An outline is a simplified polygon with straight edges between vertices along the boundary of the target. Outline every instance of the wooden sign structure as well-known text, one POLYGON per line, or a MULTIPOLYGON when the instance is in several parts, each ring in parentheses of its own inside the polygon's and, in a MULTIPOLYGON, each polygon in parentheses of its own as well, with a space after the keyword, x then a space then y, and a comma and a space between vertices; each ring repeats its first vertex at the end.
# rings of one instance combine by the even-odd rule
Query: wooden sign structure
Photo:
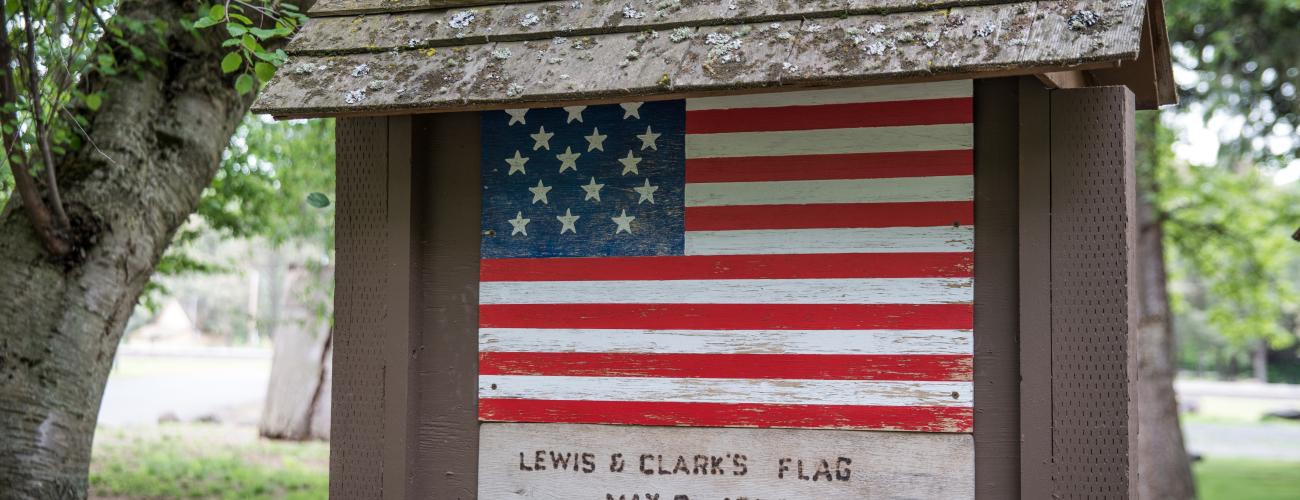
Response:
POLYGON ((957 2, 945 6, 884 0, 820 2, 535 2, 333 0, 319 3, 288 49, 295 62, 260 95, 256 109, 282 117, 339 116, 336 327, 330 495, 341 498, 542 499, 1131 498, 1135 484, 1133 386, 1134 111, 1174 100, 1161 2, 957 2))

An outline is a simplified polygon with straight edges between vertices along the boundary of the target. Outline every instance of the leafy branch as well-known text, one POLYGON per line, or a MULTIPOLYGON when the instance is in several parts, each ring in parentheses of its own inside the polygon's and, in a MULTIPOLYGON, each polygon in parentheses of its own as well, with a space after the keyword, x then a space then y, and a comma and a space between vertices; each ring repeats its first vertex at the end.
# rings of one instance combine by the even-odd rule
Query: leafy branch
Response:
POLYGON ((306 18, 294 4, 284 3, 274 6, 270 4, 257 5, 239 1, 229 1, 206 7, 198 19, 186 27, 195 30, 224 26, 228 38, 222 43, 222 47, 233 48, 221 59, 221 70, 228 75, 238 72, 235 82, 235 88, 241 96, 247 94, 259 85, 269 81, 279 67, 287 63, 288 57, 283 49, 268 50, 265 45, 286 40, 299 28, 306 18), (251 14, 259 18, 257 22, 246 14, 251 14))
MULTIPOLYGON (((108 98, 103 82, 124 72, 144 73, 163 69, 172 25, 163 20, 146 20, 114 15, 121 6, 114 0, 4 0, 0 37, 0 170, 0 190, 13 189, 47 253, 57 259, 74 258, 92 242, 99 229, 93 214, 65 202, 59 174, 61 163, 87 145, 110 163, 116 163, 97 146, 85 130, 108 98)), ((288 55, 279 48, 306 20, 295 4, 274 0, 229 0, 202 8, 195 21, 181 20, 181 27, 195 36, 208 36, 198 30, 224 28, 221 46, 231 50, 219 61, 212 61, 226 74, 234 75, 234 87, 241 96, 249 94, 272 77, 277 69, 287 63, 288 55)))

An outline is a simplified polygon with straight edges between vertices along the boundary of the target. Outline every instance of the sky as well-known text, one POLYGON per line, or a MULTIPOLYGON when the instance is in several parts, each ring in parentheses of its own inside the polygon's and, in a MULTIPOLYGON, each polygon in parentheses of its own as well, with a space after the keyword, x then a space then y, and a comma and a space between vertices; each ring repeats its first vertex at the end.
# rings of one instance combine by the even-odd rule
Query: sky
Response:
MULTIPOLYGON (((1177 140, 1173 146, 1174 155, 1179 159, 1195 165, 1210 165, 1216 162, 1221 137, 1230 137, 1240 133, 1244 122, 1240 117, 1232 117, 1217 115, 1204 121, 1204 106, 1194 105, 1181 106, 1179 112, 1166 115, 1167 123, 1175 128, 1177 140)), ((1294 160, 1285 167, 1271 174, 1275 184, 1280 186, 1294 183, 1300 180, 1300 160, 1294 160)), ((1174 78, 1179 86, 1189 86, 1196 83, 1198 76, 1183 64, 1174 64, 1174 78)), ((1289 135, 1277 135, 1267 142, 1267 146, 1276 151, 1284 151, 1297 139, 1289 135)), ((1185 59, 1190 57, 1181 46, 1174 46, 1173 50, 1175 59, 1185 59)))

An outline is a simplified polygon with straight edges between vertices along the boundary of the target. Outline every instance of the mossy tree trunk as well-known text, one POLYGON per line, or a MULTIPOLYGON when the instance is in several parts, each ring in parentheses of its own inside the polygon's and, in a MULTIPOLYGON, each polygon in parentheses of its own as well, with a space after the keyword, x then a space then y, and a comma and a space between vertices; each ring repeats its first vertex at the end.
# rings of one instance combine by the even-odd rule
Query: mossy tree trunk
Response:
POLYGON ((179 19, 196 11, 197 4, 176 0, 122 0, 115 15, 166 25, 161 44, 152 34, 133 41, 140 48, 166 62, 160 67, 144 66, 90 82, 106 91, 102 107, 90 117, 87 145, 62 157, 60 184, 65 205, 76 218, 97 221, 96 240, 86 245, 75 259, 51 260, 16 196, 0 215, 0 498, 85 498, 91 445, 101 398, 115 351, 129 316, 175 231, 196 208, 201 194, 217 171, 223 149, 251 103, 251 96, 240 97, 219 67, 221 39, 212 33, 197 37, 180 27, 179 19))

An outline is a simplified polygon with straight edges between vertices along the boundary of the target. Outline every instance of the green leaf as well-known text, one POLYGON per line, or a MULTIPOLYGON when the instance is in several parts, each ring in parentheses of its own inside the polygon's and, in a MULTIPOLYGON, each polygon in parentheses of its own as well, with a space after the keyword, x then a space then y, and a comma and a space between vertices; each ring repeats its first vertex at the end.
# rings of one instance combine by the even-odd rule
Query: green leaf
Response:
POLYGON ((241 39, 242 45, 252 52, 265 52, 265 49, 256 40, 253 36, 245 34, 241 39))
POLYGON ((210 27, 215 25, 221 22, 220 20, 215 20, 209 17, 204 17, 197 20, 193 25, 194 28, 199 29, 210 27))
POLYGON ((114 58, 108 54, 99 54, 96 59, 100 67, 112 67, 115 62, 114 58))
POLYGON ((216 4, 211 7, 208 12, 207 18, 213 21, 220 21, 224 19, 226 15, 226 10, 223 4, 216 4))
POLYGON ((221 60, 221 66, 223 73, 231 73, 237 70, 242 66, 244 61, 238 52, 230 52, 221 60))
POLYGON ((257 38, 261 40, 265 40, 276 36, 280 34, 277 30, 258 28, 255 27, 247 30, 257 38))
POLYGON ((222 42, 221 47, 225 48, 228 47, 232 47, 240 45, 241 42, 240 39, 235 38, 231 38, 222 42))
POLYGON ((244 73, 238 77, 235 83, 235 90, 241 95, 245 95, 252 91, 256 81, 254 77, 248 73, 244 73))
POLYGON ((231 37, 240 37, 248 32, 248 28, 244 26, 238 24, 232 23, 227 23, 226 28, 231 37))
POLYGON ((85 97, 85 102, 88 107, 93 111, 97 111, 101 107, 102 103, 102 96, 99 92, 90 94, 85 97))
POLYGON ((242 23, 247 26, 250 26, 255 24, 251 19, 243 15, 231 12, 229 15, 230 19, 236 20, 242 23))
POLYGON ((259 80, 264 82, 269 81, 274 74, 276 70, 275 66, 271 64, 263 62, 257 62, 254 67, 254 71, 259 80))
POLYGON ((277 63, 278 56, 274 53, 264 52, 253 52, 255 57, 262 60, 273 64, 277 63))
POLYGON ((325 208, 329 206, 331 202, 325 194, 318 192, 312 192, 307 196, 306 200, 309 205, 316 208, 325 208))

